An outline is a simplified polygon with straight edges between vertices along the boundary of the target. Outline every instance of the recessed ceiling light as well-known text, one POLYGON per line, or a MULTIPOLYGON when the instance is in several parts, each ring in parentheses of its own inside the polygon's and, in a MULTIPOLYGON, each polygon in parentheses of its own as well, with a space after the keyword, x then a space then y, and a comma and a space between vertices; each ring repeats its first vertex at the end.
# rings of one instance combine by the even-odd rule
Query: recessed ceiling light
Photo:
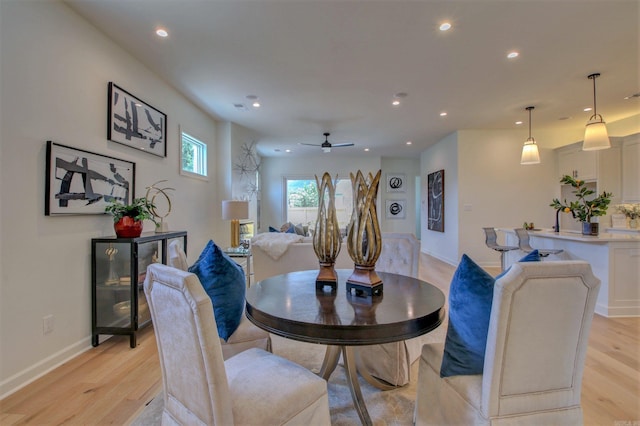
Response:
POLYGON ((520 125, 523 124, 523 121, 516 121, 515 123, 516 125, 520 125))
POLYGON ((515 51, 514 51, 507 53, 507 58, 512 59, 517 58, 519 55, 519 53, 515 51))
POLYGON ((371 150, 368 148, 364 148, 365 153, 366 152, 369 152, 371 150))
POLYGON ((261 106, 260 102, 256 101, 252 103, 252 106, 255 108, 259 108, 261 106))
POLYGON ((583 109, 584 112, 588 112, 592 111, 592 108, 591 107, 587 107, 583 109))
POLYGON ((286 149, 285 152, 290 153, 291 151, 291 149, 286 149))
POLYGON ((160 37, 164 37, 163 38, 168 36, 168 32, 164 29, 163 28, 159 28, 156 30, 156 34, 160 37))
POLYGON ((443 22, 439 27, 440 31, 445 31, 449 30, 452 26, 451 23, 447 22, 443 22))
POLYGON ((439 114, 441 117, 447 116, 447 112, 444 112, 444 111, 439 114))
POLYGON ((412 141, 408 141, 407 140, 406 145, 412 145, 412 141))
POLYGON ((396 99, 395 98, 392 102, 392 106, 399 106, 400 104, 400 100, 396 99))

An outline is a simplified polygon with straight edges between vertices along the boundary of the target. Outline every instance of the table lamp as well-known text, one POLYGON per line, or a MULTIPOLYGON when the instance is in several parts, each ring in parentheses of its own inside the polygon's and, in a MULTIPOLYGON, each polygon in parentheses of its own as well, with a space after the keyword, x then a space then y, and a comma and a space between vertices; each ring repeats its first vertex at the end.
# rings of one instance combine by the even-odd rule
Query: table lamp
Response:
POLYGON ((249 201, 233 200, 222 200, 222 216, 223 220, 231 220, 231 247, 235 248, 240 245, 240 219, 247 219, 249 216, 249 201))

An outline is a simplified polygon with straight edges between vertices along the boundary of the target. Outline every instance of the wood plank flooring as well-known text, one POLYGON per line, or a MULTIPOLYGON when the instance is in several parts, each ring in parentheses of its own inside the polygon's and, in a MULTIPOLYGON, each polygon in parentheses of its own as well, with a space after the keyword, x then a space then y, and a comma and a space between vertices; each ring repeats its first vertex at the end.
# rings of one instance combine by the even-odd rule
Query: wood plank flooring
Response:
MULTIPOLYGON (((128 424, 160 390, 162 383, 153 328, 148 327, 139 333, 137 348, 130 349, 128 336, 116 336, 75 358, 0 402, 0 425, 81 425, 128 424)), ((609 426, 640 426, 640 318, 607 318, 595 315, 591 332, 583 382, 582 401, 586 425, 609 426)), ((421 278, 440 286, 448 286, 455 268, 429 256, 421 254, 421 278)), ((490 274, 497 274, 497 270, 489 269, 490 274)))

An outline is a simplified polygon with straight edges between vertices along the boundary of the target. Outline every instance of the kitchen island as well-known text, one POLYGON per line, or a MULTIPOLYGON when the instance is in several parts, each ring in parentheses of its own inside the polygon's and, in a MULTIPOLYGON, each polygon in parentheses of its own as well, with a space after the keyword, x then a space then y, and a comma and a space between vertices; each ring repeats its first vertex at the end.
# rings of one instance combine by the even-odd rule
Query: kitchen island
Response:
MULTIPOLYGON (((575 232, 562 232, 557 233, 550 229, 529 231, 530 243, 533 248, 546 249, 563 249, 562 253, 550 256, 543 260, 564 259, 582 259, 588 261, 591 265, 593 272, 602 282, 596 307, 596 313, 609 317, 632 316, 640 316, 640 234, 630 233, 604 232, 596 236, 586 235, 575 232)), ((506 245, 518 246, 518 239, 513 229, 501 228, 497 230, 504 232, 506 245)), ((518 249, 507 253, 506 262, 507 267, 522 257, 524 253, 518 249)))

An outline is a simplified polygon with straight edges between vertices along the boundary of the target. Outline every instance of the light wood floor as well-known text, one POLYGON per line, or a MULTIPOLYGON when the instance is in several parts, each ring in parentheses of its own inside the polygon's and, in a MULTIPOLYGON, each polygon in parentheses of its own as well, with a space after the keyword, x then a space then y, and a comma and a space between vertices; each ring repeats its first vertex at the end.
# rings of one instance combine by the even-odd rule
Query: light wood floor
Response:
MULTIPOLYGON (((155 340, 151 326, 139 332, 138 347, 130 350, 128 337, 116 336, 70 361, 0 402, 0 425, 46 425, 69 424, 77 425, 110 424, 125 424, 135 417, 160 390, 162 385, 155 340)), ((591 332, 583 382, 582 401, 586 425, 640 426, 640 318, 627 318, 609 319, 595 315, 591 332)), ((440 286, 448 285, 455 268, 422 254, 421 259, 421 278, 440 286)), ((488 270, 495 275, 497 270, 488 270)))

